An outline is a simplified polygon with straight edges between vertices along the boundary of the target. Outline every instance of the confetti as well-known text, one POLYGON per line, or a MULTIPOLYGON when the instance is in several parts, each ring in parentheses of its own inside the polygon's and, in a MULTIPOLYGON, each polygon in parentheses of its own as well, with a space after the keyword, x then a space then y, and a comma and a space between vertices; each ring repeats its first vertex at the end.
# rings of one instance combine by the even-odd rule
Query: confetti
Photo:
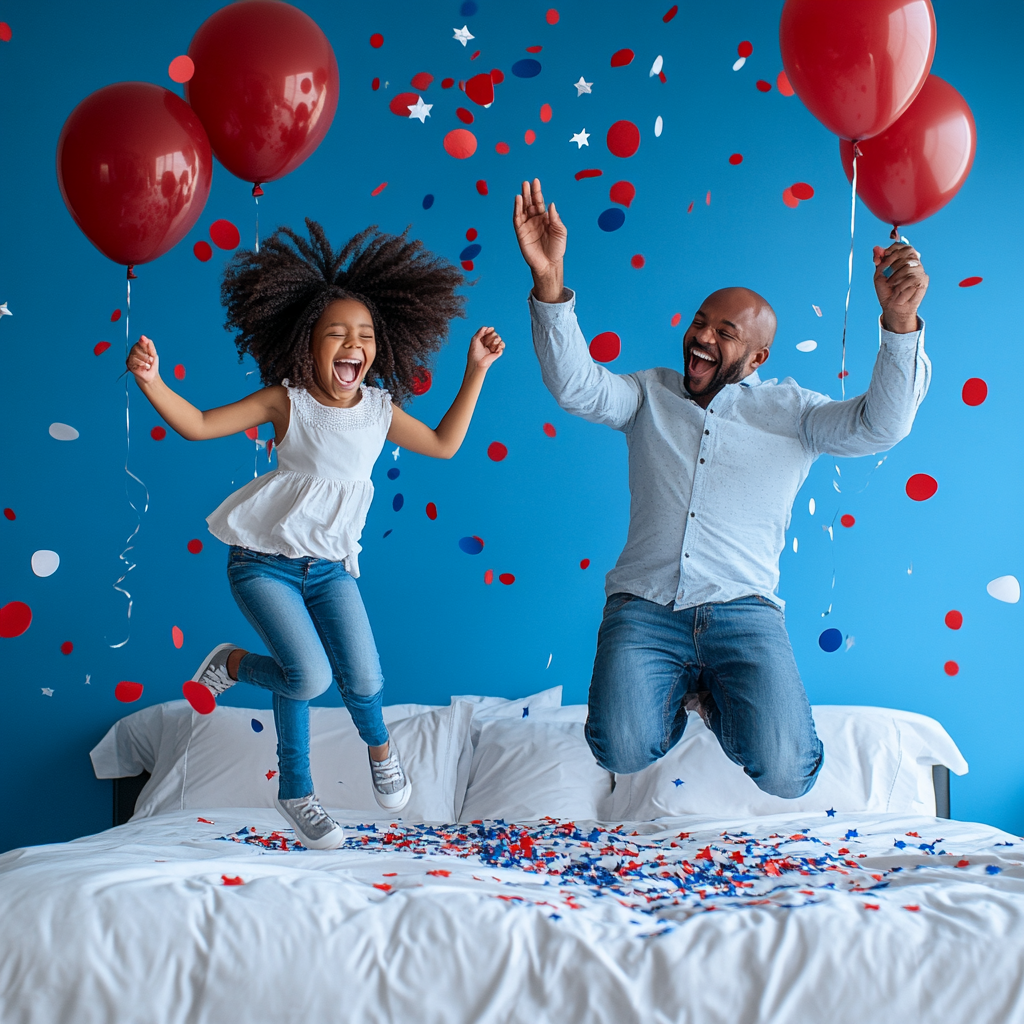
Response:
POLYGON ((494 102, 494 83, 490 73, 481 73, 467 80, 465 84, 465 92, 468 98, 478 105, 486 107, 494 102))
POLYGON ((658 55, 655 59, 649 72, 649 77, 661 76, 662 72, 663 64, 663 59, 662 55, 658 55))
POLYGON ((579 181, 587 178, 600 177, 604 173, 599 169, 583 169, 575 173, 575 180, 579 181))
POLYGON ((186 370, 183 364, 176 364, 173 369, 174 377, 179 380, 183 380, 186 375, 186 370))
POLYGON ((203 544, 201 540, 195 538, 188 541, 187 545, 187 549, 190 553, 195 554, 201 553, 203 549, 203 544))
POLYGON ((379 195, 387 186, 388 182, 383 182, 371 191, 371 197, 379 195))
POLYGON ((751 56, 753 51, 753 45, 748 41, 742 41, 737 48, 738 57, 747 58, 751 56))
POLYGON ((776 86, 781 95, 788 97, 792 97, 795 93, 789 81, 785 71, 780 71, 776 79, 776 86))
POLYGON ((265 773, 265 777, 269 782, 276 775, 279 773, 275 770, 269 770, 265 773))
POLYGON ((944 622, 947 627, 953 630, 958 630, 962 627, 963 621, 962 613, 956 610, 951 610, 944 616, 944 622))
POLYGON ((244 884, 244 880, 239 876, 233 876, 233 877, 222 874, 221 879, 224 886, 238 886, 244 884))
POLYGON ((663 129, 663 119, 661 115, 658 115, 655 120, 654 129, 654 133, 655 137, 660 137, 662 133, 663 129))
POLYGON ((193 61, 186 55, 181 55, 174 58, 170 63, 168 67, 168 74, 172 81, 181 84, 190 81, 194 74, 195 68, 193 61))
POLYGON ((423 209, 426 210, 430 209, 432 207, 435 198, 433 194, 426 194, 423 199, 421 204, 423 209))
POLYGON ((228 250, 236 248, 240 242, 240 234, 238 228, 228 220, 220 219, 213 222, 210 226, 209 232, 211 239, 218 248, 228 250))
POLYGON ((53 575, 57 570, 60 564, 60 557, 56 551, 41 549, 34 552, 31 557, 31 569, 36 576, 44 578, 53 575))
POLYGON ((606 143, 609 150, 613 155, 622 158, 632 157, 638 150, 641 140, 639 128, 632 122, 627 120, 618 120, 609 128, 606 138, 606 143))
POLYGON ((756 81, 755 85, 758 91, 765 92, 771 91, 772 87, 770 83, 764 80, 758 80, 756 81))
POLYGON ((603 231, 612 232, 619 229, 625 223, 625 213, 621 209, 615 208, 609 208, 601 213, 598 218, 598 225, 603 231))
POLYGON ((403 92, 394 96, 389 103, 389 110, 398 117, 409 118, 410 108, 415 105, 421 100, 417 93, 409 92, 403 92))
POLYGON ((591 561, 589 558, 585 558, 580 561, 579 565, 581 570, 585 570, 590 567, 591 561))
POLYGON ((524 134, 524 140, 527 145, 532 145, 536 139, 536 133, 532 129, 528 129, 524 134))
POLYGON ((988 393, 987 383, 982 378, 970 378, 964 383, 961 394, 962 399, 965 404, 969 406, 977 406, 981 404, 986 400, 988 393))
POLYGON ((788 187, 782 191, 782 198, 785 205, 791 208, 796 208, 799 204, 799 200, 793 195, 790 187, 788 187))
POLYGON ((816 305, 812 305, 812 309, 818 317, 822 317, 822 312, 820 308, 816 305))
POLYGON ((824 652, 831 653, 837 651, 843 643, 843 637, 841 631, 833 627, 822 632, 818 639, 819 646, 824 652))
POLYGON ((462 537, 458 542, 459 548, 465 553, 472 555, 480 554, 484 547, 484 542, 481 538, 475 536, 462 537))
POLYGON ((22 601, 12 601, 0 608, 0 638, 13 638, 24 634, 32 623, 32 613, 30 607, 22 601))
POLYGON ((959 666, 957 662, 951 660, 944 663, 944 673, 950 676, 956 676, 959 672, 959 666))
POLYGON ((959 282, 959 287, 964 288, 973 287, 979 284, 983 281, 983 278, 979 276, 972 276, 964 279, 959 282))
POLYGON ((404 495, 400 492, 395 494, 392 500, 392 506, 394 511, 397 512, 403 508, 404 504, 404 495))
POLYGON ((797 199, 803 201, 811 199, 814 195, 814 188, 805 182, 798 182, 789 187, 791 194, 797 199))
POLYGON ((135 702, 141 698, 144 688, 143 684, 137 682, 127 681, 122 681, 117 683, 115 690, 115 697, 119 702, 126 703, 135 702))
POLYGON ((204 240, 200 240, 195 243, 193 247, 193 252, 196 258, 202 262, 207 262, 212 258, 213 252, 212 248, 209 243, 204 240))
POLYGON ((589 345, 589 350, 592 358, 597 362, 606 363, 612 361, 619 356, 621 349, 621 339, 615 332, 607 331, 599 334, 592 339, 589 345))
POLYGON ((814 516, 816 508, 816 503, 813 497, 809 499, 808 506, 809 515, 814 516))
POLYGON ((854 526, 856 519, 851 515, 845 514, 840 517, 840 521, 843 527, 850 528, 854 526))
POLYGON ((550 423, 544 423, 542 428, 545 435, 550 438, 554 438, 556 435, 556 428, 550 423))
POLYGON ((738 71, 742 69, 746 62, 746 57, 740 57, 733 63, 732 68, 734 72, 738 71))
POLYGON ((582 75, 578 82, 574 83, 574 86, 577 90, 577 98, 585 94, 591 94, 593 82, 586 82, 582 75))
POLYGON ((410 82, 413 88, 418 92, 426 91, 433 82, 435 78, 427 72, 420 72, 413 76, 410 82))
POLYGON ((112 313, 110 317, 110 322, 116 322, 120 320, 122 313, 121 309, 115 309, 112 313))
POLYGON ((516 577, 510 573, 501 573, 498 578, 501 583, 506 586, 511 585, 515 582, 516 577))
POLYGON ((492 442, 487 449, 487 456, 493 461, 498 462, 504 460, 508 454, 508 450, 506 446, 499 442, 492 442))
POLYGON ((41 694, 48 696, 52 696, 54 692, 53 688, 45 687, 41 687, 41 694))
POLYGON ((542 68, 540 62, 532 58, 525 58, 514 63, 511 68, 512 74, 519 78, 527 79, 535 77, 540 74, 542 68))
POLYGON ((462 107, 456 109, 456 117, 464 124, 472 124, 475 119, 473 113, 462 107))
POLYGON ((454 29, 454 34, 453 38, 461 43, 465 47, 470 39, 475 38, 469 31, 467 26, 464 25, 462 29, 454 29))
MULTIPOLYGON (((16 520, 16 514, 13 509, 8 507, 3 509, 3 514, 6 519, 10 521, 16 520)), ((547 432, 547 428, 549 425, 545 424, 545 432, 547 432)), ((552 426, 552 434, 548 436, 554 436, 553 432, 554 428, 552 426)))
POLYGON ((908 480, 905 487, 907 495, 913 500, 920 502, 929 499, 937 492, 938 484, 934 478, 926 474, 919 474, 912 475, 908 480))
POLYGON ((615 52, 610 59, 610 67, 621 67, 629 65, 633 61, 635 56, 634 51, 628 48, 624 48, 615 52))
POLYGON ((728 161, 731 165, 736 166, 743 162, 743 158, 742 154, 738 153, 734 153, 729 156, 728 161))
POLYGON ((7 42, 11 41, 12 37, 12 30, 10 25, 5 22, 0 22, 0 41, 7 42))
POLYGON ((430 390, 432 383, 432 374, 429 368, 420 366, 416 368, 413 372, 411 389, 414 396, 419 396, 425 394, 430 390))
POLYGON ((65 655, 69 655, 73 652, 74 646, 71 641, 66 641, 61 643, 60 647, 61 653, 65 655))
POLYGON ((668 23, 675 17, 678 12, 678 5, 673 5, 662 17, 663 22, 668 23))
POLYGON ((109 342, 101 341, 96 344, 93 349, 93 353, 95 356, 99 356, 111 347, 109 342))
POLYGON ((645 265, 645 257, 640 254, 636 254, 631 257, 630 263, 633 268, 638 269, 642 269, 645 265))
POLYGON ((446 134, 443 141, 444 150, 451 156, 457 159, 467 159, 475 153, 477 146, 477 140, 474 134, 466 129, 453 129, 446 134))
POLYGON ((384 41, 383 35, 379 33, 373 33, 368 40, 372 48, 382 48, 384 41))
POLYGON ((557 9, 552 8, 547 10, 545 17, 546 22, 550 25, 553 25, 558 23, 560 15, 557 9))
POLYGON ((395 480, 400 476, 401 470, 396 467, 392 467, 388 469, 387 474, 386 474, 389 480, 395 480))
POLYGON ((577 143, 578 149, 581 149, 584 145, 589 146, 589 135, 584 127, 584 129, 572 135, 569 141, 577 143))
POLYGON ((797 350, 804 353, 816 350, 817 346, 817 341, 810 339, 797 343, 796 346, 797 350))
POLYGON ((459 258, 461 260, 472 260, 476 258, 482 250, 482 246, 478 243, 467 245, 461 252, 459 258))
POLYGON ((1013 604, 1019 602, 1021 594, 1020 583, 1014 575, 1005 575, 992 580, 986 585, 986 591, 993 598, 1002 602, 1013 604))
POLYGON ((546 103, 541 106, 539 113, 539 117, 542 123, 548 123, 552 120, 553 112, 551 105, 546 103))
POLYGON ((433 502, 428 502, 425 508, 425 513, 428 519, 432 521, 436 520, 438 514, 436 504, 433 502))
POLYGON ((510 148, 508 144, 504 142, 498 142, 495 147, 496 152, 501 155, 506 155, 510 152, 510 148))
POLYGON ((609 197, 612 202, 620 204, 628 208, 635 197, 636 193, 635 187, 629 181, 619 181, 612 185, 609 192, 609 197))
POLYGON ((181 649, 183 645, 184 641, 183 631, 176 625, 172 627, 172 643, 176 649, 181 649))
POLYGON ((380 81, 379 77, 374 77, 371 82, 371 91, 378 91, 380 87, 380 81))
POLYGON ((484 581, 486 585, 492 585, 494 577, 494 573, 492 569, 487 569, 484 574, 484 581))
POLYGON ((48 430, 49 435, 57 440, 64 441, 70 441, 78 439, 79 435, 79 431, 73 427, 67 424, 59 422, 50 423, 48 430))

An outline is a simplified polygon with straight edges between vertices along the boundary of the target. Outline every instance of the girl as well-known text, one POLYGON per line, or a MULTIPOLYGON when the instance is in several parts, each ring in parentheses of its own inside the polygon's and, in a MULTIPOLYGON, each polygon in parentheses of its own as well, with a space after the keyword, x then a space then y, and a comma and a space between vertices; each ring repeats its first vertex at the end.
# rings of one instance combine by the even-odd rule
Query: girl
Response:
POLYGON ((160 416, 189 441, 231 435, 267 422, 274 423, 278 468, 232 493, 207 519, 211 533, 229 545, 228 576, 233 596, 272 656, 256 655, 230 643, 215 646, 183 690, 196 712, 210 714, 219 694, 240 680, 272 690, 280 771, 277 805, 305 846, 320 850, 340 847, 345 835, 314 794, 309 764, 309 701, 325 691, 334 677, 361 737, 367 743, 375 798, 390 813, 404 808, 412 788, 381 714, 383 680, 374 641, 357 586, 359 539, 374 489, 369 474, 386 440, 419 454, 451 459, 464 439, 488 368, 499 358, 505 345, 492 327, 480 327, 470 342, 467 368, 460 391, 435 431, 391 403, 409 398, 425 361, 445 343, 450 319, 463 314, 464 298, 454 293, 464 280, 457 268, 423 250, 422 243, 365 229, 335 254, 319 224, 306 219, 309 241, 283 227, 257 252, 238 252, 225 272, 221 295, 239 353, 256 359, 265 388, 233 404, 200 412, 161 380, 156 346, 144 335, 128 355, 127 366, 160 416), (369 373, 380 388, 363 383, 369 373))

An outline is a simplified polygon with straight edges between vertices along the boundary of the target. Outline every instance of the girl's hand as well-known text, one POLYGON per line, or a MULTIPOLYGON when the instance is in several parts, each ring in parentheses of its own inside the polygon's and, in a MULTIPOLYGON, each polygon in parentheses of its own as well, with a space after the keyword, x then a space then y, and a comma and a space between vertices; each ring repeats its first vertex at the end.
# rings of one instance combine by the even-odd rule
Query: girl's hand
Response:
POLYGON ((153 342, 147 336, 141 336, 139 341, 130 350, 126 364, 129 371, 133 373, 138 384, 151 383, 159 378, 159 359, 153 342))
POLYGON ((469 368, 485 371, 500 357, 505 347, 504 343, 493 327, 481 327, 472 337, 469 350, 468 361, 469 368))

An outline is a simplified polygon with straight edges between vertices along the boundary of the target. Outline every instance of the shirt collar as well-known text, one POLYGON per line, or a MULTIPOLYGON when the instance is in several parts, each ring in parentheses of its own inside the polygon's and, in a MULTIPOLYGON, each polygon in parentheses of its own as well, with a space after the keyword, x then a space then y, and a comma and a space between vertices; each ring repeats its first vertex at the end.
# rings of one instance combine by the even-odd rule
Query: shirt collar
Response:
POLYGON ((748 387, 756 386, 762 382, 756 370, 754 370, 745 378, 739 382, 739 386, 748 387))

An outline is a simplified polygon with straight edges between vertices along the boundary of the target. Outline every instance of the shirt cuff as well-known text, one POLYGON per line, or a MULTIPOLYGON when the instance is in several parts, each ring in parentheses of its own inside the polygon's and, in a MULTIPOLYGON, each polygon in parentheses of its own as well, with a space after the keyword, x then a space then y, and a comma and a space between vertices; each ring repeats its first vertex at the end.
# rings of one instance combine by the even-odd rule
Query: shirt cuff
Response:
POLYGON ((921 317, 917 318, 917 330, 909 333, 896 333, 886 330, 882 325, 882 318, 880 314, 879 319, 879 330, 880 344, 892 349, 908 349, 916 347, 923 337, 925 327, 925 323, 921 317))
POLYGON ((574 313, 575 303, 575 291, 564 287, 558 302, 550 303, 538 300, 531 289, 528 299, 532 317, 542 322, 549 323, 558 321, 574 313))

